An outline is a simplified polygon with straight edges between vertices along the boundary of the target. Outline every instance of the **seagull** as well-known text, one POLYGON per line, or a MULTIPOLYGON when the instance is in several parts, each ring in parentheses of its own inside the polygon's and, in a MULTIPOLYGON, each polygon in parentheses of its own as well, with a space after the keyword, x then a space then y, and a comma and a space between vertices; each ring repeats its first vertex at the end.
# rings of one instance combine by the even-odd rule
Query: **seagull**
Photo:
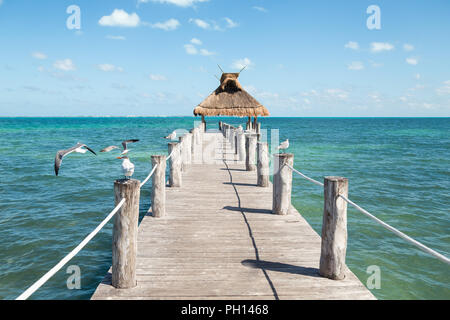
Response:
POLYGON ((177 131, 173 131, 172 133, 165 137, 163 138, 171 140, 175 140, 177 135, 176 132, 177 131))
POLYGON ((283 142, 278 146, 276 150, 284 150, 289 148, 289 139, 287 139, 287 140, 283 142))
MULTIPOLYGON (((126 154, 131 150, 127 148, 127 144, 130 143, 134 143, 140 141, 137 139, 132 139, 130 140, 126 140, 122 142, 123 150, 124 151, 120 154, 122 155, 126 154)), ((113 146, 109 146, 101 150, 100 152, 109 152, 115 149, 119 149, 119 147, 112 145, 113 146)))
POLYGON ((121 157, 117 157, 117 159, 123 159, 122 164, 122 168, 125 179, 128 179, 133 175, 135 166, 129 159, 127 156, 123 156, 121 157))
POLYGON ((57 177, 62 161, 63 157, 73 152, 85 154, 88 150, 95 155, 96 155, 96 153, 86 145, 79 142, 75 146, 65 150, 61 150, 56 153, 54 166, 55 174, 57 177))

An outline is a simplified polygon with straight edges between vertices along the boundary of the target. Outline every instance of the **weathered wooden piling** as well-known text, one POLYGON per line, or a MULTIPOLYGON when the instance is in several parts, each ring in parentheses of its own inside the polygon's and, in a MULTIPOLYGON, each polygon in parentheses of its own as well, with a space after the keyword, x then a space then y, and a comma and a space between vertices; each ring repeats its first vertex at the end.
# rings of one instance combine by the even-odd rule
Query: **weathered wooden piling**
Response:
POLYGON ((257 152, 258 156, 257 167, 257 185, 261 187, 268 187, 269 185, 269 164, 268 143, 266 142, 258 142, 257 145, 257 152))
POLYGON ((181 158, 181 162, 182 170, 183 172, 187 170, 188 164, 187 160, 188 156, 188 152, 187 147, 188 149, 188 144, 187 139, 188 139, 186 135, 184 135, 180 137, 179 138, 181 158))
POLYGON ((186 133, 187 140, 186 147, 186 161, 187 165, 193 164, 192 163, 192 149, 193 137, 192 133, 186 133))
POLYGON ((168 151, 169 155, 172 154, 172 155, 169 161, 170 166, 169 177, 169 186, 172 187, 181 187, 182 185, 182 176, 181 172, 182 162, 180 148, 180 143, 174 142, 170 143, 168 143, 168 151))
POLYGON ((123 198, 125 202, 116 214, 114 219, 112 247, 112 284, 115 288, 122 289, 131 288, 136 286, 136 267, 137 245, 139 211, 140 189, 140 181, 133 179, 126 180, 124 179, 114 181, 115 203, 116 207, 123 198))
POLYGON ((156 164, 157 167, 152 177, 152 187, 151 206, 152 216, 157 218, 165 216, 165 207, 166 185, 165 173, 166 169, 166 155, 156 155, 151 157, 153 168, 156 164))
POLYGON ((292 182, 292 171, 286 164, 293 166, 294 155, 285 153, 283 154, 275 154, 273 158, 274 160, 273 190, 273 202, 272 209, 274 214, 287 215, 289 211, 291 204, 292 182))
POLYGON ((245 134, 243 131, 239 131, 237 137, 237 141, 238 157, 240 161, 245 161, 246 159, 246 141, 245 134))
POLYGON ((347 243, 347 202, 338 195, 348 196, 348 179, 341 177, 324 177, 324 208, 322 230, 321 251, 319 273, 325 277, 336 280, 341 280, 345 278, 346 268, 345 262, 347 243))
POLYGON ((257 136, 254 134, 246 134, 246 144, 245 142, 246 148, 246 170, 249 171, 255 171, 256 169, 256 152, 257 136))

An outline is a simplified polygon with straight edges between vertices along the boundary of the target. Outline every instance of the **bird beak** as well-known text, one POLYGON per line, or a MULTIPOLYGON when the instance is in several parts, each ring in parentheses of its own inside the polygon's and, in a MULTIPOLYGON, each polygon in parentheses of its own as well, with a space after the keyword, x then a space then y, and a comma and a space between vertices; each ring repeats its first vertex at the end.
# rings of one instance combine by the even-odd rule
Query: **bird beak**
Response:
POLYGON ((117 157, 117 159, 122 159, 122 157, 117 157))

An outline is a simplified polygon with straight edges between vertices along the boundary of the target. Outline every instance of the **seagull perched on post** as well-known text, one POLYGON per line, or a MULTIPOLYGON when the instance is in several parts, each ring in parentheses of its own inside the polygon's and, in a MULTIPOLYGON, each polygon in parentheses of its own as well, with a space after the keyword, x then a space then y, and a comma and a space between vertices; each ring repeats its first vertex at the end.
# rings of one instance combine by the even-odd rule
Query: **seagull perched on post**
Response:
POLYGON ((165 137, 163 138, 171 140, 175 140, 177 135, 176 132, 177 131, 173 131, 172 133, 165 137))
POLYGON ((96 153, 86 145, 79 142, 75 146, 68 149, 64 150, 57 151, 55 158, 54 171, 55 169, 55 175, 58 176, 58 174, 60 167, 61 166, 63 157, 73 152, 85 154, 88 150, 95 155, 96 155, 96 153))
POLYGON ((125 179, 129 180, 132 175, 133 175, 135 166, 129 159, 127 156, 123 156, 121 157, 117 157, 117 159, 123 159, 122 164, 122 168, 125 179))
MULTIPOLYGON (((140 141, 137 139, 132 139, 130 140, 126 140, 122 142, 123 150, 121 154, 122 155, 126 154, 131 150, 127 148, 128 143, 134 143, 140 141)), ((100 152, 109 152, 115 149, 119 149, 119 147, 112 145, 113 146, 109 146, 101 150, 100 152)))
POLYGON ((289 148, 289 139, 287 139, 287 140, 283 142, 278 146, 276 150, 284 150, 289 148))

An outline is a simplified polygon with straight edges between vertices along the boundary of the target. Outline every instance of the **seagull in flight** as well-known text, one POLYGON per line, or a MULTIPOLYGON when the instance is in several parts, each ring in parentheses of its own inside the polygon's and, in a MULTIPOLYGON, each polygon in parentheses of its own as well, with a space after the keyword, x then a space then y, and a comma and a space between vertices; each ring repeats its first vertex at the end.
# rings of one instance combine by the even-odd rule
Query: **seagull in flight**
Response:
POLYGON ((171 140, 176 140, 176 135, 177 137, 176 131, 173 131, 172 133, 165 137, 163 138, 171 140))
POLYGON ((88 150, 95 155, 96 155, 96 153, 86 145, 79 142, 75 146, 65 150, 61 150, 56 153, 55 160, 54 168, 55 172, 55 175, 58 176, 59 170, 62 163, 62 159, 67 155, 73 152, 85 154, 88 150))
MULTIPOLYGON (((131 150, 127 148, 128 143, 134 143, 140 141, 137 139, 133 139, 129 140, 126 140, 122 142, 123 151, 122 151, 121 155, 127 154, 127 153, 131 150)), ((100 152, 109 152, 115 149, 120 149, 119 147, 112 145, 113 146, 109 146, 101 150, 100 152)))
POLYGON ((278 146, 276 150, 284 150, 289 148, 289 139, 287 139, 287 140, 283 142, 278 146))
POLYGON ((129 159, 127 156, 123 156, 121 157, 117 157, 117 159, 122 159, 122 170, 124 175, 127 180, 133 175, 135 166, 129 159))

